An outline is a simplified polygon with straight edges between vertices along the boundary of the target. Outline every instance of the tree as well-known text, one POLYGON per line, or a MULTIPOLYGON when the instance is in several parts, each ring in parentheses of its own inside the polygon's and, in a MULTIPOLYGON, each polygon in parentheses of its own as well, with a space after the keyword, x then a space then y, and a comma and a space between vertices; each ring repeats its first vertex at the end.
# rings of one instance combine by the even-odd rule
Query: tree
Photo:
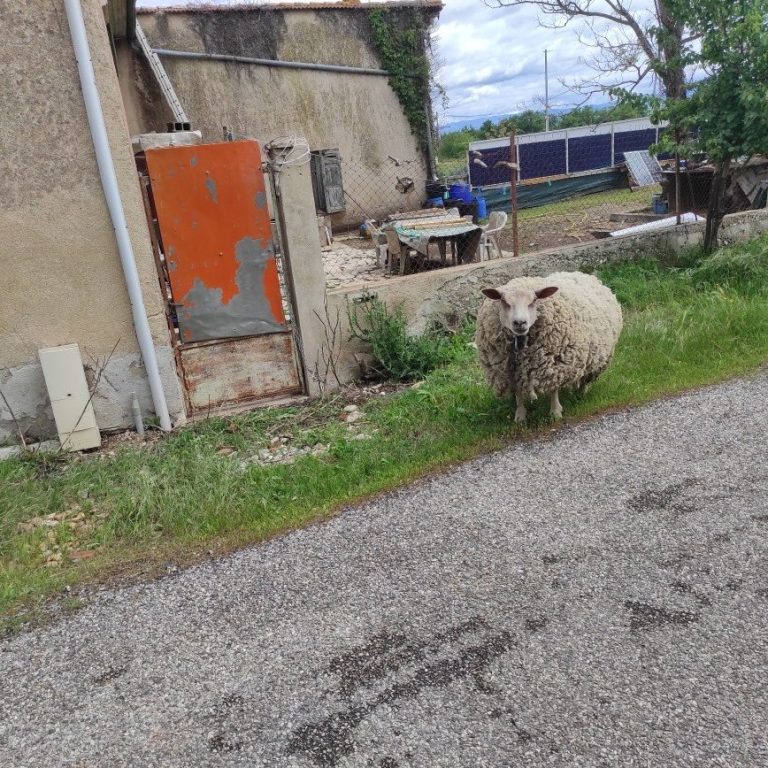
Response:
POLYGON ((660 112, 679 131, 695 131, 696 137, 685 149, 704 153, 715 166, 706 224, 705 249, 710 250, 715 244, 723 214, 722 205, 725 182, 733 159, 768 152, 768 0, 668 0, 672 12, 701 39, 696 49, 689 47, 681 57, 683 65, 698 64, 706 71, 707 77, 691 86, 689 98, 668 100, 660 112))
POLYGON ((649 76, 657 76, 667 98, 685 98, 685 72, 681 57, 684 48, 694 38, 671 9, 671 0, 655 0, 652 11, 632 7, 632 0, 485 0, 492 7, 500 7, 530 5, 537 7, 541 13, 540 25, 558 29, 574 22, 582 22, 578 31, 580 41, 596 53, 584 61, 596 72, 595 79, 572 86, 587 95, 615 88, 622 88, 632 91, 649 76))
POLYGON ((577 107, 561 115, 553 117, 552 128, 561 129, 589 125, 595 125, 601 123, 643 116, 648 113, 647 107, 643 102, 633 100, 625 103, 620 102, 609 108, 598 108, 588 105, 577 107))
POLYGON ((500 135, 509 136, 513 131, 518 134, 541 132, 545 130, 545 117, 543 113, 534 110, 528 109, 501 122, 501 131, 500 135))

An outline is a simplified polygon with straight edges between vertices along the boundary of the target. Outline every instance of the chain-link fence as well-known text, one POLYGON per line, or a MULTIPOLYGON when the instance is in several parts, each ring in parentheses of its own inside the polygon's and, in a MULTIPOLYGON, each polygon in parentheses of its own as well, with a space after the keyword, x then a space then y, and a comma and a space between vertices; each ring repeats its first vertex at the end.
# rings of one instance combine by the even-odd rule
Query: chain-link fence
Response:
POLYGON ((391 217, 404 212, 422 209, 427 199, 427 172, 424 160, 390 155, 383 157, 348 158, 343 156, 332 157, 327 164, 324 158, 314 158, 313 176, 319 228, 328 287, 378 280, 389 273, 388 252, 381 228, 391 217))
MULTIPOLYGON (((439 179, 430 181, 424 161, 391 157, 350 160, 340 157, 336 176, 315 170, 315 178, 337 179, 336 197, 315 190, 328 287, 378 280, 390 274, 400 274, 401 254, 412 248, 406 272, 424 271, 470 260, 525 254, 670 226, 678 221, 691 222, 706 218, 714 172, 710 165, 677 159, 651 154, 664 127, 653 126, 646 119, 638 119, 587 127, 473 142, 464 160, 437 163, 439 179), (428 247, 421 248, 413 232, 403 239, 401 226, 393 243, 392 229, 405 211, 414 231, 429 228, 418 217, 444 216, 438 227, 450 227, 470 220, 484 232, 478 252, 458 254, 439 247, 440 236, 428 247), (333 197, 335 206, 322 202, 333 197)), ((759 186, 760 173, 741 168, 726 181, 723 214, 765 203, 766 185, 759 186)))

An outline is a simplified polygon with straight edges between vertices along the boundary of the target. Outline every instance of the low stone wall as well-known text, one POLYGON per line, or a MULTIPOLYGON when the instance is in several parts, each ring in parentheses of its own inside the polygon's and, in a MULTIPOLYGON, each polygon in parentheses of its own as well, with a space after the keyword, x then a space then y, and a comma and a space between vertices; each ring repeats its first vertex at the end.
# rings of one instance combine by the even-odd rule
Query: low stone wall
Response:
MULTIPOLYGON (((351 340, 347 318, 347 306, 374 295, 391 307, 401 306, 408 320, 410 333, 419 334, 435 322, 455 326, 466 316, 475 314, 482 300, 481 288, 502 284, 514 278, 526 275, 546 275, 557 271, 594 270, 606 264, 653 258, 701 244, 704 236, 704 223, 684 225, 660 232, 651 232, 620 238, 609 238, 516 258, 506 258, 448 268, 356 286, 346 286, 328 293, 329 316, 340 318, 340 331, 337 335, 340 355, 338 370, 342 381, 351 381, 360 375, 359 359, 367 352, 359 342, 351 340)), ((726 217, 721 228, 720 241, 725 244, 751 239, 768 230, 768 209, 730 215, 726 217)))

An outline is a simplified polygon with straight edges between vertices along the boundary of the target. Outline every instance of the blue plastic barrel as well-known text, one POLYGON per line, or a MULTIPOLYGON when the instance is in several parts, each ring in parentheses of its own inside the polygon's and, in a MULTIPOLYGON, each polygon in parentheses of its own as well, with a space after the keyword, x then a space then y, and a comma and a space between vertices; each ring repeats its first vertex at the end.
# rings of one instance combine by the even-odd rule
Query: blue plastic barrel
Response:
POLYGON ((431 198, 427 200, 427 207, 430 208, 444 207, 444 202, 442 197, 434 197, 436 198, 431 198))
POLYGON ((474 199, 477 204, 477 216, 479 219, 483 219, 487 218, 487 206, 485 198, 478 196, 477 195, 474 199))
POLYGON ((449 199, 465 200, 466 193, 467 189, 465 185, 461 184, 452 184, 449 188, 449 199))

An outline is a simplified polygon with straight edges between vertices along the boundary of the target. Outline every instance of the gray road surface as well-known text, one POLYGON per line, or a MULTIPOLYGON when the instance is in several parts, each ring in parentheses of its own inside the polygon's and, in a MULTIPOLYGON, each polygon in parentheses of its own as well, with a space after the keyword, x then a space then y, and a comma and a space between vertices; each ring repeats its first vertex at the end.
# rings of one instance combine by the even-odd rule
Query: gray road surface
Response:
POLYGON ((608 417, 479 460, 346 513, 336 519, 149 585, 111 592, 69 620, 0 643, 0 765, 37 768, 249 766, 319 768, 504 768, 544 766, 768 767, 768 476, 766 446, 768 376, 762 375, 608 417))

